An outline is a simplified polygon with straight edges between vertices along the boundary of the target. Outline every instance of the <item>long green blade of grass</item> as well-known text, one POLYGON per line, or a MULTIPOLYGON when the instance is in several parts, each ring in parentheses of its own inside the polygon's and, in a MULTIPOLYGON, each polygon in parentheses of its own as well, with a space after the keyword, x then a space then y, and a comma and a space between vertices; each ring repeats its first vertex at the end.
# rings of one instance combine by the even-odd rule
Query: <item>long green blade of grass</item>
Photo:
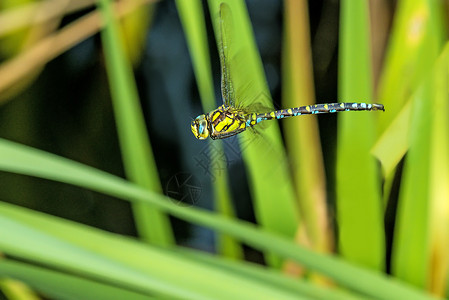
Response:
POLYGON ((432 124, 430 164, 430 222, 429 227, 430 237, 429 242, 431 261, 429 268, 430 279, 428 285, 430 292, 436 295, 445 296, 448 287, 449 265, 448 257, 449 249, 449 174, 449 116, 446 108, 449 102, 449 95, 447 92, 449 89, 449 46, 447 43, 441 57, 438 61, 433 76, 432 85, 434 93, 434 99, 432 124))
MULTIPOLYGON (((30 287, 26 285, 21 281, 13 279, 9 279, 6 275, 0 280, 0 289, 7 299, 11 299, 13 300, 17 299, 24 300, 38 300, 40 299, 36 293, 30 287)), ((2 269, 0 266, 0 273, 2 269)))
POLYGON ((402 107, 409 98, 414 89, 418 86, 422 79, 428 75, 431 68, 441 49, 443 37, 443 27, 442 17, 443 5, 441 2, 429 0, 402 0, 398 2, 398 6, 390 44, 387 55, 385 67, 382 75, 379 90, 379 97, 384 104, 388 107, 388 114, 384 114, 379 121, 380 132, 383 132, 397 115, 401 111, 402 107))
MULTIPOLYGON (((385 78, 385 84, 382 91, 384 97, 392 99, 396 94, 398 103, 403 101, 405 93, 413 93, 410 102, 410 120, 406 125, 408 129, 397 133, 405 137, 406 144, 401 147, 392 147, 393 151, 386 151, 376 154, 384 162, 386 156, 399 149, 403 153, 409 148, 404 166, 399 199, 392 252, 392 272, 400 278, 422 288, 427 288, 433 281, 429 264, 442 266, 441 262, 431 261, 430 252, 437 249, 431 249, 429 221, 434 218, 431 214, 430 205, 434 204, 430 196, 435 193, 431 190, 433 185, 431 181, 432 151, 438 151, 438 146, 432 150, 432 135, 435 129, 432 125, 434 117, 429 107, 434 107, 434 86, 430 84, 429 77, 433 65, 442 48, 442 42, 445 37, 445 28, 442 17, 442 3, 431 1, 403 1, 400 7, 397 28, 398 35, 393 37, 389 63, 385 78), (411 76, 403 76, 405 71, 411 76), (403 34, 399 35, 401 29, 403 34)), ((441 59, 438 64, 446 61, 441 59)), ((393 169, 390 165, 386 170, 393 169)), ((393 154, 396 158, 401 155, 393 154)), ((441 172, 437 169, 434 174, 441 172)))
MULTIPOLYGON (((142 246, 127 238, 107 233, 65 220, 49 216, 12 205, 0 204, 0 212, 5 215, 31 227, 49 234, 90 251, 96 252, 120 261, 124 257, 122 253, 132 252, 134 261, 154 259, 151 250, 142 251, 142 246)), ((206 267, 214 269, 218 272, 234 273, 230 276, 237 276, 247 278, 258 282, 266 286, 272 286, 277 289, 289 290, 298 295, 302 294, 320 299, 348 299, 352 295, 338 290, 329 290, 308 284, 307 282, 288 277, 278 271, 268 269, 262 266, 248 263, 237 262, 196 251, 182 248, 170 249, 154 249, 153 251, 165 252, 169 256, 181 257, 195 262, 206 267)), ((170 269, 174 277, 181 277, 185 275, 178 273, 178 268, 170 269)), ((202 286, 201 274, 195 274, 190 277, 196 276, 202 286)), ((20 272, 12 272, 8 269, 8 273, 18 274, 20 272)), ((25 277, 32 274, 20 274, 25 277)), ((185 270, 190 273, 194 270, 185 270)))
MULTIPOLYGON (((314 249, 324 252, 331 252, 330 226, 328 222, 327 211, 324 166, 317 119, 312 117, 286 119, 284 122, 287 151, 291 160, 295 189, 301 209, 301 216, 305 226, 308 237, 314 249)), ((283 49, 283 107, 296 107, 313 104, 315 101, 313 81, 312 62, 307 1, 287 0, 285 4, 285 43, 283 49)))
MULTIPOLYGON (((367 113, 350 113, 338 115, 337 179, 336 185, 337 193, 337 218, 339 226, 339 249, 343 256, 349 260, 374 269, 381 270, 385 267, 384 246, 383 212, 381 202, 381 186, 376 162, 369 152, 375 140, 375 125, 374 120, 376 112, 367 113)), ((368 1, 359 1, 343 0, 341 8, 341 29, 339 83, 339 96, 341 100, 355 102, 359 101, 372 102, 373 97, 369 37, 369 24, 368 1)))
MULTIPOLYGON (((12 253, 18 257, 27 257, 32 261, 54 268, 60 268, 72 273, 81 273, 85 276, 113 285, 148 295, 154 294, 159 297, 193 299, 296 299, 292 292, 261 286, 251 278, 245 278, 203 265, 195 263, 178 255, 172 255, 162 250, 152 249, 136 242, 134 246, 112 249, 102 246, 91 245, 98 242, 107 240, 109 247, 126 246, 126 244, 107 239, 95 233, 97 240, 93 239, 85 243, 88 248, 82 248, 75 246, 71 243, 54 237, 50 235, 41 234, 33 228, 9 221, 4 216, 0 220, 2 236, 7 237, 0 242, 1 249, 7 253, 12 253), (14 232, 7 233, 8 229, 20 233, 15 238, 11 238, 14 232), (134 250, 124 254, 116 250, 134 250), (246 286, 243 290, 229 287, 246 286), (88 246, 99 249, 93 252, 88 246), (39 242, 46 242, 45 247, 39 242), (49 251, 54 255, 48 255, 49 251), (228 285, 222 285, 224 281, 228 285)), ((75 239, 82 239, 78 234, 75 239)))
POLYGON ((176 0, 176 3, 179 14, 184 30, 189 51, 192 58, 192 64, 194 71, 201 100, 204 110, 208 112, 216 108, 215 96, 213 86, 213 78, 211 70, 209 49, 207 48, 208 43, 204 17, 201 2, 197 0, 190 1, 186 0, 176 0))
POLYGON ((130 61, 131 65, 136 66, 141 60, 142 56, 145 52, 144 51, 146 40, 153 16, 154 17, 155 5, 151 4, 144 7, 147 9, 137 9, 133 11, 120 20, 120 26, 122 30, 125 41, 125 54, 129 61, 130 61))
MULTIPOLYGON (((111 93, 124 166, 127 177, 132 181, 150 190, 162 193, 160 184, 143 116, 139 102, 138 94, 131 66, 125 55, 123 40, 121 38, 117 22, 113 15, 110 0, 102 0, 100 6, 104 20, 106 24, 101 34, 111 93)), ((143 239, 147 241, 164 245, 174 244, 174 240, 169 221, 166 215, 143 203, 133 203, 133 210, 137 228, 143 239)))
MULTIPOLYGON (((287 238, 267 231, 257 230, 254 225, 239 221, 232 221, 227 218, 203 210, 179 206, 167 200, 167 198, 117 177, 81 164, 35 149, 0 139, 0 170, 39 177, 75 185, 86 188, 130 201, 140 201, 153 205, 159 209, 189 222, 209 227, 220 232, 228 234, 257 249, 274 253, 284 258, 289 258, 303 265, 309 269, 327 276, 346 287, 370 296, 380 299, 434 299, 423 292, 408 286, 392 278, 378 272, 371 272, 331 256, 317 254, 294 244, 287 238)), ((25 229, 25 237, 34 237, 34 231, 25 229)), ((17 230, 10 238, 15 239, 22 238, 17 230)), ((14 247, 21 246, 14 239, 10 245, 14 247)), ((45 252, 44 257, 48 256, 50 252, 45 252)), ((111 245, 104 245, 108 250, 111 245)), ((0 240, 6 244, 8 240, 0 240)), ((0 229, 7 228, 0 225, 0 229)), ((98 246, 103 246, 100 242, 98 246)))
MULTIPOLYGON (((287 169, 285 151, 283 147, 278 125, 273 122, 259 136, 246 132, 239 135, 241 149, 249 179, 250 188, 254 203, 255 213, 258 223, 268 230, 279 233, 289 238, 293 238, 298 225, 298 211, 295 201, 293 186, 287 169)), ((215 20, 214 26, 217 37, 220 29, 218 20, 220 3, 224 1, 229 9, 224 13, 222 24, 227 35, 227 43, 228 61, 237 100, 245 106, 259 101, 266 106, 272 107, 272 103, 266 82, 261 62, 254 39, 247 9, 242 1, 231 0, 227 1, 215 0, 209 0, 211 15, 215 20)), ((267 260, 269 265, 280 266, 281 262, 278 258, 268 255, 267 260)))
POLYGON ((305 279, 300 279, 287 275, 282 274, 278 271, 273 269, 268 269, 259 265, 249 265, 227 260, 218 260, 206 254, 192 251, 188 249, 179 248, 175 250, 184 256, 191 257, 209 265, 212 265, 225 270, 234 271, 246 277, 253 277, 258 279, 263 284, 273 284, 282 288, 291 290, 300 295, 304 295, 313 299, 319 299, 328 300, 332 299, 351 300, 366 300, 370 298, 354 294, 348 291, 344 291, 337 287, 325 287, 313 284, 305 279), (262 268, 265 272, 260 272, 262 268))
POLYGON ((77 273, 81 272, 98 279, 115 283, 120 283, 125 286, 134 290, 140 290, 146 288, 156 291, 162 295, 171 292, 179 296, 186 292, 185 289, 179 286, 177 290, 172 286, 163 282, 160 278, 151 278, 145 275, 139 270, 134 269, 122 263, 113 261, 98 254, 81 248, 75 247, 67 242, 42 232, 18 222, 3 214, 0 217, 0 228, 2 239, 0 246, 2 252, 42 264, 77 273))
POLYGON ((436 63, 433 76, 428 78, 420 87, 413 97, 410 137, 410 148, 406 156, 400 193, 392 256, 392 272, 400 278, 422 288, 433 287, 434 291, 438 285, 438 292, 441 296, 443 288, 447 283, 441 280, 447 276, 447 236, 447 215, 448 211, 446 194, 448 186, 446 180, 449 167, 444 162, 448 160, 447 143, 447 123, 448 113, 444 108, 447 104, 447 84, 446 80, 449 66, 449 48, 446 49, 436 63), (436 271, 441 277, 431 273, 436 271))
POLYGON ((428 220, 429 179, 430 129, 430 113, 426 108, 429 104, 432 95, 429 85, 426 85, 415 94, 412 105, 412 119, 410 141, 410 147, 405 162, 397 212, 397 216, 392 253, 392 274, 421 288, 425 288, 427 284, 429 259, 428 220))
MULTIPOLYGON (((184 28, 192 60, 198 87, 204 112, 208 112, 216 108, 215 106, 212 76, 210 61, 210 57, 207 45, 207 37, 205 27, 204 17, 201 4, 198 0, 177 0, 176 2, 181 20, 184 28)), ((213 185, 216 211, 228 216, 234 218, 235 214, 232 206, 227 177, 228 177, 225 161, 219 158, 225 157, 223 147, 220 141, 210 141, 209 152, 211 157, 212 171, 213 185)), ((228 236, 221 235, 217 237, 217 250, 228 257, 243 258, 243 251, 241 247, 235 240, 228 236)), ((194 140, 192 135, 192 142, 199 142, 194 140)))
MULTIPOLYGON (((159 296, 174 297, 184 294, 182 298, 207 299, 283 299, 294 299, 302 294, 327 294, 319 288, 295 287, 293 279, 285 284, 280 284, 285 276, 279 273, 267 273, 262 267, 250 269, 249 264, 238 263, 239 268, 227 268, 228 263, 219 258, 212 257, 200 259, 203 254, 194 255, 186 250, 173 251, 162 248, 145 245, 129 238, 104 232, 71 222, 7 204, 0 204, 0 212, 8 218, 18 221, 23 225, 17 225, 18 232, 24 226, 36 231, 35 235, 22 237, 28 240, 17 245, 15 254, 21 257, 25 255, 22 251, 27 248, 32 261, 46 251, 47 247, 35 247, 43 235, 50 247, 54 248, 52 254, 40 261, 40 266, 56 268, 60 272, 64 270, 72 274, 75 280, 65 293, 71 293, 72 288, 85 295, 79 298, 91 297, 96 294, 100 300, 99 293, 107 294, 112 291, 96 285, 96 281, 111 284, 122 290, 146 295, 154 293, 159 296), (63 254, 59 251, 62 247, 55 247, 56 241, 68 247, 63 254), (114 266, 121 266, 125 269, 121 274, 113 271, 114 266), (137 281, 130 277, 130 272, 141 275, 141 279, 137 281), (82 285, 90 285, 95 290, 83 291, 82 285), (99 273, 104 268, 108 268, 109 273, 105 274, 99 273), (77 260, 78 256, 85 257, 86 262, 77 260), (97 261, 91 261, 94 256, 102 257, 97 261), (139 284, 145 280, 149 281, 144 287, 139 284), (87 280, 76 280, 78 275, 87 280), (73 266, 69 265, 72 260, 77 261, 73 266)), ((7 272, 34 282, 38 279, 29 278, 32 274, 27 273, 23 274, 17 270, 7 272)), ((57 283, 50 279, 56 274, 47 271, 46 277, 39 280, 48 280, 47 288, 57 283)), ((11 236, 16 235, 12 224, 8 229, 11 236)), ((11 239, 6 233, 3 245, 9 246, 6 242, 11 239)), ((61 291, 64 287, 55 287, 55 291, 61 291)), ((45 269, 35 271, 44 273, 45 269)), ((13 250, 8 249, 8 254, 13 250)))
MULTIPOLYGON (((19 262, 4 259, 0 261, 0 275, 15 278, 27 283, 35 290, 52 298, 59 299, 90 299, 94 300, 99 299, 125 299, 148 300, 153 299, 148 295, 140 294, 136 292, 97 282, 73 275, 44 268, 40 266, 34 266, 19 262)), ((41 298, 35 297, 36 300, 41 298)), ((20 298, 25 300, 26 298, 20 298)))
MULTIPOLYGON (((402 0, 398 3, 391 36, 383 70, 379 81, 378 97, 387 109, 387 113, 381 115, 379 119, 379 131, 382 135, 376 144, 373 153, 381 162, 384 175, 387 181, 385 187, 392 185, 388 181, 392 181, 395 168, 405 154, 409 146, 411 109, 410 105, 411 97, 424 78, 428 76, 433 65, 441 50, 442 44, 445 38, 445 31, 442 13, 444 10, 442 2, 429 0, 402 0)), ((384 194, 387 200, 390 192, 387 188, 384 194)))

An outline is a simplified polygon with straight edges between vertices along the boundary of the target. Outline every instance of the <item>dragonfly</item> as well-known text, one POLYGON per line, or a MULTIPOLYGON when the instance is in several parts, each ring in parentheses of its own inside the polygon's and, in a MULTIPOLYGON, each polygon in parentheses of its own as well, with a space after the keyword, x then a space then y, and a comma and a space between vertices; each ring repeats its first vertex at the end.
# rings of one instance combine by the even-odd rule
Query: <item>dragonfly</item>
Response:
POLYGON ((221 91, 223 104, 216 109, 204 114, 198 115, 191 123, 191 130, 195 137, 200 140, 204 140, 209 137, 214 140, 227 138, 238 134, 264 121, 304 115, 333 113, 345 111, 385 111, 383 104, 369 103, 331 103, 319 104, 276 110, 267 111, 266 107, 262 111, 258 111, 257 105, 248 106, 240 105, 242 99, 237 99, 231 74, 229 51, 232 42, 230 34, 233 30, 230 30, 231 14, 229 6, 225 3, 221 3, 219 13, 219 37, 218 46, 221 68, 221 91))

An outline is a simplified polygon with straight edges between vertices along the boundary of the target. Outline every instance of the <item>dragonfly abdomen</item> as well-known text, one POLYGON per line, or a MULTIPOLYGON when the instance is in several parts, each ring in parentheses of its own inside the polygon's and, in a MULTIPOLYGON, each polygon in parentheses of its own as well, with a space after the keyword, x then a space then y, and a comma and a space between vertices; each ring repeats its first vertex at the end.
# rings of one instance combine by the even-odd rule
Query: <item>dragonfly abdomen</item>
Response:
POLYGON ((343 111, 363 111, 380 110, 384 111, 383 105, 379 104, 355 103, 328 103, 326 104, 320 104, 304 106, 295 108, 278 110, 274 112, 276 119, 280 119, 286 117, 310 114, 314 114, 333 113, 343 111))
POLYGON ((304 106, 279 110, 268 113, 258 114, 254 113, 247 116, 246 126, 251 126, 255 125, 265 120, 276 119, 280 119, 288 117, 304 115, 313 114, 317 114, 332 113, 344 111, 363 111, 380 110, 384 111, 384 106, 380 104, 356 103, 329 103, 325 104, 320 104, 304 106))

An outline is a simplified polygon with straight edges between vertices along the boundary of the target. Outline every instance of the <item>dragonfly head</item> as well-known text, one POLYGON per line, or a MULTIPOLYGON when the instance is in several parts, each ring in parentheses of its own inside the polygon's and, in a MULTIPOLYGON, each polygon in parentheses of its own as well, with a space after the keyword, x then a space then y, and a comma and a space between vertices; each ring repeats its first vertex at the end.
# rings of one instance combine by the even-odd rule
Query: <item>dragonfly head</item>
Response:
POLYGON ((205 114, 203 114, 194 119, 191 123, 191 129, 196 138, 202 140, 206 139, 209 135, 208 122, 205 114))

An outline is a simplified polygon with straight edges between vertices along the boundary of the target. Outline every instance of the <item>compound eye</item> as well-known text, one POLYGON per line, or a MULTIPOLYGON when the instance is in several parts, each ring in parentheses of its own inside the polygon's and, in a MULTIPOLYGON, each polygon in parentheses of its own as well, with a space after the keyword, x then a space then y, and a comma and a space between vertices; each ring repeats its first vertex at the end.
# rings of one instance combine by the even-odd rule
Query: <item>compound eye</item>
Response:
POLYGON ((199 121, 198 130, 199 134, 204 134, 205 131, 207 127, 207 123, 206 120, 201 120, 199 121))
POLYGON ((209 136, 208 123, 205 115, 201 115, 191 122, 191 129, 196 138, 202 140, 206 139, 209 136))

